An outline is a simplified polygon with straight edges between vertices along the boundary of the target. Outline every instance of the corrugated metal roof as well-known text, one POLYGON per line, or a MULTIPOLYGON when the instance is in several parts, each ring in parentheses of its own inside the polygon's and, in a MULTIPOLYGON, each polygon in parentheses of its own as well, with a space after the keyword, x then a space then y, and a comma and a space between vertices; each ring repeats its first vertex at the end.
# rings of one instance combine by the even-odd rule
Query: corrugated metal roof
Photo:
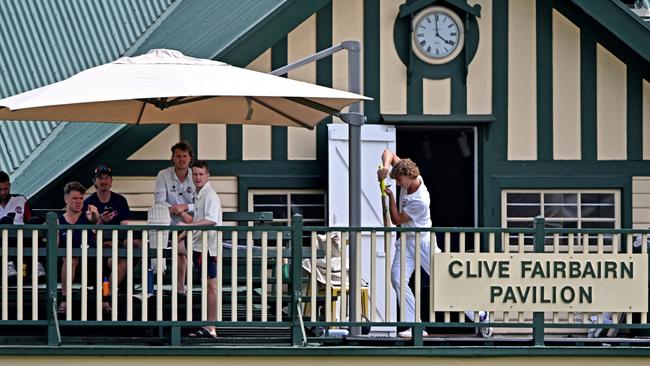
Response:
POLYGON ((102 123, 61 123, 61 129, 56 131, 52 138, 40 146, 30 158, 35 160, 30 164, 25 164, 16 171, 17 177, 12 183, 12 191, 30 196, 40 191, 54 179, 74 165, 77 161, 85 156, 85 153, 93 151, 101 145, 115 133, 119 131, 125 125, 102 123), (79 155, 72 159, 69 154, 76 151, 83 151, 84 155, 79 155))
MULTIPOLYGON (((112 61, 124 54, 175 0, 68 0, 64 1, 46 0, 0 0, 0 98, 12 95, 64 79, 84 69, 112 61)), ((23 122, 1 121, 0 126, 0 169, 13 173, 20 169, 23 162, 29 161, 29 157, 56 135, 57 130, 63 129, 65 125, 49 122, 23 122)), ((85 154, 88 147, 73 143, 65 148, 72 154, 85 154), (75 146, 80 148, 75 152, 75 146)), ((83 130, 97 128, 91 125, 79 128, 83 130)))
MULTIPOLYGON (((25 34, 5 41, 17 50, 2 52, 4 40, 0 40, 0 79, 12 67, 19 74, 11 79, 12 89, 0 89, 0 96, 12 94, 65 78, 84 69, 113 60, 122 55, 137 55, 154 48, 174 48, 194 57, 213 58, 246 34, 269 19, 275 12, 293 2, 289 0, 163 0, 75 0, 68 2, 53 0, 38 0, 26 6, 19 0, 0 0, 0 9, 4 1, 10 3, 9 10, 0 11, 0 23, 7 17, 29 17, 25 26, 8 25, 25 34), (47 11, 47 16, 33 14, 47 11), (39 56, 44 48, 46 56, 39 56), (30 12, 26 8, 39 10, 30 12), (14 58, 14 54, 25 54, 14 58)), ((69 123, 56 125, 51 124, 49 133, 26 158, 23 150, 12 159, 21 162, 17 168, 13 163, 12 189, 28 196, 32 196, 125 126, 119 125, 69 123), (91 141, 92 144, 79 144, 79 141, 91 141)), ((1 146, 0 161, 13 161, 1 146)), ((0 37, 3 37, 3 28, 0 24, 0 37)), ((15 133, 9 139, 19 138, 15 133)), ((37 141, 33 134, 29 137, 37 141)))

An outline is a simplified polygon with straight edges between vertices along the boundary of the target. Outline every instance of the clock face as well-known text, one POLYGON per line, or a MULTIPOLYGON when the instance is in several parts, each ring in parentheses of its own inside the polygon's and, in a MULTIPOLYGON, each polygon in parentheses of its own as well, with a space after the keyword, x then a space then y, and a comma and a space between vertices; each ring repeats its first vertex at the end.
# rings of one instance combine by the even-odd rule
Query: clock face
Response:
POLYGON ((463 25, 460 19, 456 14, 445 8, 438 6, 433 6, 425 9, 415 16, 413 22, 413 49, 415 54, 421 59, 426 62, 434 64, 440 64, 445 63, 456 57, 462 49, 464 37, 464 32, 463 25))

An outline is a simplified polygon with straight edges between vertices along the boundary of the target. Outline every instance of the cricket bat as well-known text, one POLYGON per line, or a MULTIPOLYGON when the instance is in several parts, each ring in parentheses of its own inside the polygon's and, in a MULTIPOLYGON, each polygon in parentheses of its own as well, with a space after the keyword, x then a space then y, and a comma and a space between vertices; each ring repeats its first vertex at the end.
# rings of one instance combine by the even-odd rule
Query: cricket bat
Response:
MULTIPOLYGON (((390 222, 388 214, 389 214, 388 209, 387 199, 387 195, 385 191, 386 187, 386 184, 384 179, 380 180, 379 181, 381 196, 382 208, 383 216, 383 223, 384 227, 388 227, 390 226, 390 222)), ((380 164, 377 169, 381 169, 384 167, 380 164)))

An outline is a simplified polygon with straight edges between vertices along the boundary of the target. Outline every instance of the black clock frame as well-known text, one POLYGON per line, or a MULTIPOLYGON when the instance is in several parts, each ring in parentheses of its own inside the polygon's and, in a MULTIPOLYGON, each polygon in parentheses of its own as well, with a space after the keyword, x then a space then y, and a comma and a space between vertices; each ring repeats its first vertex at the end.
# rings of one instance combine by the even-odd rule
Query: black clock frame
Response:
POLYGON ((454 12, 464 21, 465 33, 465 39, 463 49, 455 59, 443 64, 430 64, 419 59, 412 49, 412 32, 411 25, 414 14, 407 16, 398 15, 394 23, 393 36, 395 48, 400 59, 408 69, 409 73, 413 73, 429 79, 442 79, 461 76, 464 84, 466 78, 469 64, 475 56, 477 51, 480 37, 478 24, 475 16, 459 9, 454 6, 443 1, 437 1, 433 0, 426 6, 435 5, 441 5, 447 7, 450 11, 454 12))

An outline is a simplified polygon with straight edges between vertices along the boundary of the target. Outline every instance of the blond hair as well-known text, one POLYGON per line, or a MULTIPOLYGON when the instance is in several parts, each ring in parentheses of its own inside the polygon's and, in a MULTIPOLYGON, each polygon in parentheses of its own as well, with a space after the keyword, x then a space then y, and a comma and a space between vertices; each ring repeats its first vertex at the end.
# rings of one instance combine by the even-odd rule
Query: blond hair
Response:
POLYGON ((406 176, 412 179, 417 178, 420 174, 418 166, 410 159, 402 159, 394 165, 390 173, 390 178, 395 179, 400 176, 406 176))

